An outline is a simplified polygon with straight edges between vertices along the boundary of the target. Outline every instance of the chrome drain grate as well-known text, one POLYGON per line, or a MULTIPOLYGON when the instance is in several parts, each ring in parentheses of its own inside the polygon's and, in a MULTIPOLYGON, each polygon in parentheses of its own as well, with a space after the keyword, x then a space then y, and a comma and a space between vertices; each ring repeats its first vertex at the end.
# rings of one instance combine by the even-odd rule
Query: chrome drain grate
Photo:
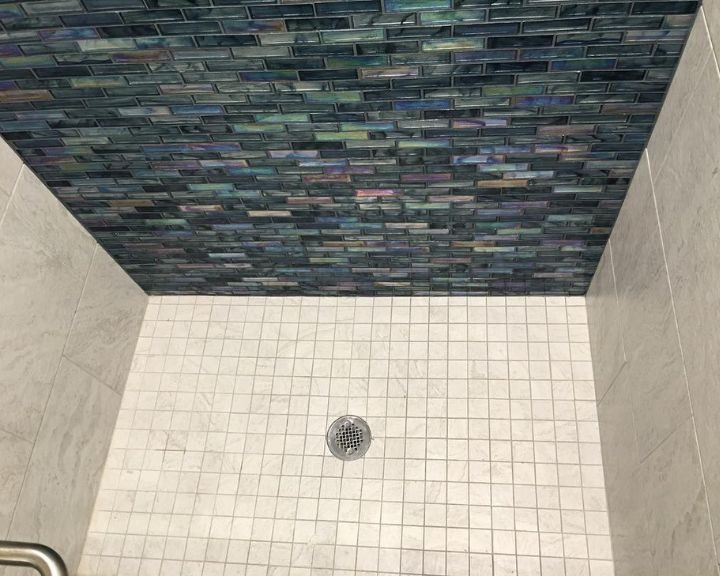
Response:
POLYGON ((332 454, 342 460, 349 461, 358 459, 364 456, 370 447, 371 439, 371 433, 368 425, 362 418, 355 416, 350 415, 343 416, 334 421, 329 428, 326 436, 327 444, 332 454))

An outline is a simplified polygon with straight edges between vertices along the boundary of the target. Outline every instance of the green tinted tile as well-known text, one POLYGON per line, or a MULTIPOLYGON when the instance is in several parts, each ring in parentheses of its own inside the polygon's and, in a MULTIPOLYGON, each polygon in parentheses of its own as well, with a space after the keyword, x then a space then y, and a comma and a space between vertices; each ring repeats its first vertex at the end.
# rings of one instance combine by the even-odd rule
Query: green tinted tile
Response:
POLYGON ((450 38, 448 39, 422 41, 422 50, 426 51, 447 50, 481 49, 485 47, 485 40, 482 38, 450 38))
POLYGON ((452 4, 451 0, 384 0, 385 7, 388 12, 417 11, 434 9, 441 10, 445 8, 450 8, 452 4))
POLYGON ((362 95, 360 92, 350 91, 321 92, 309 92, 306 94, 306 98, 309 103, 353 103, 362 101, 362 95))
POLYGON ((311 117, 307 114, 257 114, 255 117, 257 122, 280 123, 286 123, 309 122, 311 117))
POLYGON ((486 20, 487 16, 486 11, 479 9, 475 10, 469 9, 464 10, 439 10, 431 12, 424 12, 420 14, 420 20, 421 24, 447 24, 467 22, 481 22, 486 20))
POLYGON ((368 140, 368 133, 364 131, 343 131, 341 132, 316 132, 315 135, 316 140, 321 141, 333 141, 356 140, 368 140))
POLYGON ((321 33, 323 41, 324 42, 332 44, 341 43, 348 43, 374 41, 380 41, 384 40, 384 29, 362 29, 360 30, 326 31, 321 33))

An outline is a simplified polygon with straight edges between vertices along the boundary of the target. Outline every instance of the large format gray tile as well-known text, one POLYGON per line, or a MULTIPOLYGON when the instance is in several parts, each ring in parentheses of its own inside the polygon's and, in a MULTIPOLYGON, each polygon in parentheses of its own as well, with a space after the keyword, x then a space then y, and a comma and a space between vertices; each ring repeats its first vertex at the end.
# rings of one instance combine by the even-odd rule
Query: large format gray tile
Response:
POLYGON ((589 330, 592 354, 596 395, 597 400, 602 399, 616 377, 625 362, 625 355, 613 267, 611 244, 608 242, 586 297, 589 330))
POLYGON ((65 349, 66 356, 118 392, 123 392, 147 302, 147 296, 105 251, 99 248, 95 254, 88 276, 85 289, 81 298, 65 349))
POLYGON ((4 191, 0 190, 0 222, 1 222, 6 209, 7 205, 9 202, 10 198, 10 194, 5 193, 4 191))
POLYGON ((649 576, 652 572, 652 564, 647 522, 646 505, 643 492, 643 485, 638 468, 628 471, 627 482, 621 487, 615 490, 607 489, 608 510, 611 535, 614 567, 614 576, 649 576))
POLYGON ((715 50, 715 56, 717 60, 720 60, 720 0, 704 0, 702 7, 703 12, 706 19, 709 30, 711 40, 715 50))
POLYGON ((0 139, 0 220, 1 220, 8 203, 16 181, 22 167, 22 162, 15 154, 4 140, 0 139))
POLYGON ((95 242, 28 169, 24 167, 0 230, 0 324, 0 397, 5 405, 14 409, 0 411, 0 428, 32 441, 36 435, 52 382, 92 258, 95 242))
POLYGON ((10 538, 22 540, 40 541, 55 548, 65 559, 71 574, 75 573, 91 516, 120 403, 121 396, 63 357, 50 398, 48 411, 44 417, 10 531, 10 538))
POLYGON ((695 93, 688 104, 693 111, 679 128, 675 136, 675 152, 662 163, 656 163, 652 156, 654 185, 681 341, 685 360, 690 396, 695 416, 698 438, 714 525, 720 527, 720 332, 720 252, 717 247, 720 236, 720 124, 720 81, 713 62, 709 61, 700 75, 695 93))
POLYGON ((633 382, 630 391, 634 413, 639 454, 642 460, 691 415, 681 353, 678 339, 654 202, 647 159, 645 155, 638 167, 619 218, 611 237, 613 259, 627 364, 625 368, 633 382))
POLYGON ((17 499, 22 485, 22 481, 32 452, 32 443, 0 430, 0 538, 6 537, 17 499))
POLYGON ((623 370, 598 405, 598 415, 605 482, 608 492, 629 490, 630 476, 640 463, 638 454, 633 413, 630 396, 630 388, 633 384, 627 377, 628 371, 623 370))
POLYGON ((693 93, 700 74, 711 56, 712 50, 706 27, 704 14, 701 8, 699 12, 664 102, 647 148, 650 155, 658 161, 664 161, 670 150, 675 150, 673 139, 675 133, 689 109, 688 100, 693 93))
POLYGON ((712 537, 712 532, 692 420, 688 421, 673 433, 643 464, 641 470, 642 487, 646 501, 648 537, 651 551, 654 576, 717 576, 717 562, 712 537))

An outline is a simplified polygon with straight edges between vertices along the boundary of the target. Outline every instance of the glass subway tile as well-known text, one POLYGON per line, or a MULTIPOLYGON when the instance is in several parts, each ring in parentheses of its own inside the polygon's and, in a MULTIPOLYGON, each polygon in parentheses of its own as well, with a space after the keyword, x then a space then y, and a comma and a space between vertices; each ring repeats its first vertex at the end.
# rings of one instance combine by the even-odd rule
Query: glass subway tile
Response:
POLYGON ((572 2, 561 0, 298 0, 37 0, 0 3, 0 104, 0 133, 146 291, 153 293, 364 295, 585 293, 669 84, 700 3, 687 0, 572 2))

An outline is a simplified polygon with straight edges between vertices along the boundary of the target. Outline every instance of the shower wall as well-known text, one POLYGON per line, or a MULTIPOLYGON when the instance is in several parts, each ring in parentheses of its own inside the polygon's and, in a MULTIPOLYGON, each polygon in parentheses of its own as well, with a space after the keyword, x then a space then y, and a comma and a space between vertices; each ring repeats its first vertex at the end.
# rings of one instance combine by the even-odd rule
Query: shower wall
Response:
POLYGON ((146 295, 107 255, 2 140, 0 143, 0 408, 0 538, 38 541, 52 546, 64 556, 74 574, 83 542, 147 301, 146 295))
POLYGON ((597 398, 614 554, 618 576, 633 575, 714 576, 718 574, 717 548, 720 523, 720 337, 720 250, 720 77, 717 58, 720 45, 720 2, 708 2, 699 15, 653 135, 641 162, 587 298, 597 398))

